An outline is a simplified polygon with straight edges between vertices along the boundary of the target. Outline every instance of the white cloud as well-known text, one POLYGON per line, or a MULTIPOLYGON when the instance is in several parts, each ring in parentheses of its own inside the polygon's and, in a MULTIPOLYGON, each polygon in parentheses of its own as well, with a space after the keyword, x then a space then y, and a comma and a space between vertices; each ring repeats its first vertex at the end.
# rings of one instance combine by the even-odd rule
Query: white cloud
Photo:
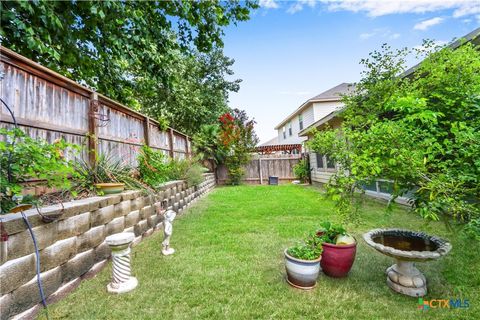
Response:
POLYGON ((280 6, 279 5, 275 0, 260 0, 259 2, 259 6, 268 9, 276 9, 280 6))
POLYGON ((443 22, 444 20, 444 19, 440 17, 437 17, 433 18, 419 22, 420 23, 415 24, 414 29, 415 30, 420 30, 424 31, 428 29, 433 26, 437 25, 443 22))
POLYGON ((370 16, 374 17, 392 14, 407 13, 422 13, 433 12, 441 10, 454 10, 453 15, 456 18, 473 14, 480 13, 480 1, 476 0, 320 0, 327 5, 327 9, 334 11, 342 11, 365 12, 370 16))
POLYGON ((366 40, 374 36, 376 34, 372 32, 373 33, 363 33, 359 35, 359 38, 362 40, 366 40))
POLYGON ((287 13, 293 14, 302 10, 305 5, 311 7, 309 8, 313 8, 316 6, 317 2, 316 0, 299 0, 293 4, 287 9, 287 13))
POLYGON ((392 40, 397 39, 402 35, 399 33, 392 33, 391 29, 385 28, 377 28, 370 32, 361 33, 359 36, 360 40, 367 40, 373 37, 377 37, 386 38, 392 40))

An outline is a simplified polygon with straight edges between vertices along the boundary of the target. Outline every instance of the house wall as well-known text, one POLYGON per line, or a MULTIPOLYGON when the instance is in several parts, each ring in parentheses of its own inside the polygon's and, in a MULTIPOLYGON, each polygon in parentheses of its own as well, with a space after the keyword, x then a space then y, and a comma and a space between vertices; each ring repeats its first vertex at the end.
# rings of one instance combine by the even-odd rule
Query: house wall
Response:
POLYGON ((301 113, 295 115, 289 119, 292 125, 292 134, 290 137, 288 127, 289 129, 289 123, 288 121, 281 127, 277 130, 278 136, 278 144, 299 144, 307 140, 305 137, 299 137, 298 134, 300 131, 299 114, 301 114, 303 118, 303 128, 307 127, 314 123, 314 113, 313 106, 311 105, 301 112, 301 113), (283 128, 285 128, 286 134, 286 138, 283 137, 283 128))
MULTIPOLYGON (((64 209, 59 205, 38 208, 45 215, 62 213, 58 219, 45 224, 35 209, 25 211, 36 238, 40 255, 40 276, 48 303, 56 302, 63 296, 76 288, 83 279, 87 279, 96 273, 105 265, 111 253, 104 239, 109 235, 124 232, 132 232, 135 236, 134 245, 157 230, 162 228, 164 209, 170 207, 180 214, 186 206, 198 197, 211 190, 215 185, 215 177, 212 173, 204 175, 204 181, 198 187, 188 187, 185 181, 174 181, 163 184, 155 195, 146 196, 139 191, 127 191, 120 194, 100 197, 93 197, 64 203, 64 209)), ((34 245, 20 213, 2 215, 2 223, 8 235, 8 240, 0 242, 1 249, 0 274, 0 320, 8 319, 21 313, 20 318, 31 318, 39 309, 40 298, 36 279, 34 245)), ((133 259, 133 272, 135 275, 135 259, 133 259)))
POLYGON ((333 112, 343 107, 345 105, 340 101, 331 101, 329 102, 314 102, 313 105, 314 118, 314 122, 319 120, 323 118, 333 112))

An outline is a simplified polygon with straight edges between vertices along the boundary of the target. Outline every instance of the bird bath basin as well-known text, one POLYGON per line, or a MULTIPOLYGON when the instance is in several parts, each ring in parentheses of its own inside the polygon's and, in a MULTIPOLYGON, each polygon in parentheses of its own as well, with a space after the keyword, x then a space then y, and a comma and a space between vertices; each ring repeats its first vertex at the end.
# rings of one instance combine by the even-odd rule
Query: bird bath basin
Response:
POLYGON ((398 229, 374 229, 364 234, 363 237, 367 244, 382 253, 395 259, 397 262, 386 270, 387 276, 387 285, 392 289, 397 292, 414 297, 424 296, 427 292, 426 279, 424 275, 415 267, 415 262, 423 262, 438 259, 447 254, 451 249, 451 244, 445 240, 420 232, 398 229))

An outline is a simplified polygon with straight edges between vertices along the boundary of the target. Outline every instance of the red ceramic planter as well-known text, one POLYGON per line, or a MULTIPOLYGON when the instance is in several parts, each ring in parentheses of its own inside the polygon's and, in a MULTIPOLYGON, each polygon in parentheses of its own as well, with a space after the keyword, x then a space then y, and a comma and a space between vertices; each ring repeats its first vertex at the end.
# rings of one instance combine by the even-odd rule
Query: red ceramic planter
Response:
POLYGON ((323 249, 322 258, 320 262, 323 273, 331 277, 336 277, 338 278, 347 276, 354 262, 356 253, 356 243, 349 245, 337 245, 326 243, 322 244, 323 249))

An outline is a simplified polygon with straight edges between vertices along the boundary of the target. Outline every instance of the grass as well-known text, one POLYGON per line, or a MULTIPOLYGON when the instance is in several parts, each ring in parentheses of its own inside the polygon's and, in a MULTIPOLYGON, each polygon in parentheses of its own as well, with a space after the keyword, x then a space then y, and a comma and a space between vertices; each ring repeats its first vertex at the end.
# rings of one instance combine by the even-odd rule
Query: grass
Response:
POLYGON ((89 319, 392 319, 480 319, 480 245, 449 232, 442 223, 426 223, 415 215, 397 208, 391 214, 385 214, 384 205, 370 201, 362 208, 363 224, 349 228, 358 241, 357 258, 349 276, 343 279, 333 279, 321 274, 315 290, 303 291, 292 288, 285 282, 283 250, 314 229, 324 220, 337 221, 332 202, 322 199, 316 188, 291 185, 277 186, 246 186, 217 188, 207 197, 198 202, 176 220, 171 245, 177 250, 173 256, 163 257, 160 252, 162 233, 157 233, 133 248, 132 259, 133 272, 140 282, 135 291, 122 295, 108 295, 105 288, 110 279, 111 268, 107 267, 94 279, 83 282, 77 290, 60 302, 49 307, 50 318, 89 319), (419 269, 424 272, 428 280, 429 292, 425 299, 469 299, 470 307, 466 309, 433 309, 422 311, 417 309, 417 299, 395 293, 386 286, 385 270, 393 260, 366 246, 361 238, 362 233, 375 227, 400 227, 424 231, 451 239, 453 248, 449 255, 438 261, 419 264, 419 269))

